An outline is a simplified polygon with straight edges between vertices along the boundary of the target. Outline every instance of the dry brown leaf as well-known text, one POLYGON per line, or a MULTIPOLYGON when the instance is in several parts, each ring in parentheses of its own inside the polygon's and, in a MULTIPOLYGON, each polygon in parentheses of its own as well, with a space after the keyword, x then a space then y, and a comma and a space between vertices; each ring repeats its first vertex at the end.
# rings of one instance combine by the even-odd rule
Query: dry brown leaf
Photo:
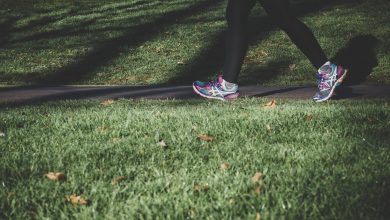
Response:
POLYGON ((106 106, 110 105, 114 103, 114 100, 110 99, 106 100, 105 100, 100 103, 101 105, 106 106))
POLYGON ((274 108, 278 105, 277 104, 276 100, 273 100, 269 102, 264 105, 265 108, 274 108))
POLYGON ((194 184, 194 190, 197 194, 198 193, 201 191, 201 185, 197 184, 194 184))
POLYGON ((251 179, 253 183, 257 183, 261 180, 262 176, 262 173, 260 172, 256 172, 254 176, 251 177, 251 179))
POLYGON ((203 185, 203 186, 197 183, 195 184, 194 185, 194 192, 199 193, 203 190, 204 192, 208 192, 209 190, 209 185, 207 184, 203 185))
POLYGON ((115 178, 111 181, 112 186, 113 185, 115 185, 122 181, 126 179, 126 177, 124 176, 119 176, 115 178))
POLYGON ((61 181, 66 179, 66 177, 64 173, 58 172, 47 172, 49 173, 45 174, 46 177, 51 180, 56 181, 61 181))
POLYGON ((261 219, 260 215, 261 214, 257 212, 256 215, 256 220, 260 220, 261 219))
POLYGON ((208 192, 209 190, 209 185, 207 184, 206 183, 203 187, 204 192, 208 192))
POLYGON ((87 205, 88 203, 89 202, 80 196, 75 195, 77 194, 74 194, 70 195, 68 198, 67 196, 67 201, 73 204, 74 205, 87 205))
POLYGON ((230 168, 230 164, 225 162, 226 163, 221 164, 220 168, 223 170, 226 170, 230 168))
POLYGON ((206 134, 202 134, 198 135, 198 138, 201 140, 209 142, 213 141, 215 138, 206 134))
POLYGON ((305 117, 306 122, 307 121, 311 121, 312 120, 314 116, 311 114, 307 114, 305 117))
POLYGON ((137 77, 133 75, 131 75, 127 77, 124 79, 128 81, 133 81, 137 80, 137 77))
POLYGON ((294 70, 296 68, 296 64, 290 64, 289 67, 290 70, 294 70))
POLYGON ((157 144, 159 146, 163 149, 166 149, 168 147, 164 140, 160 140, 157 144))

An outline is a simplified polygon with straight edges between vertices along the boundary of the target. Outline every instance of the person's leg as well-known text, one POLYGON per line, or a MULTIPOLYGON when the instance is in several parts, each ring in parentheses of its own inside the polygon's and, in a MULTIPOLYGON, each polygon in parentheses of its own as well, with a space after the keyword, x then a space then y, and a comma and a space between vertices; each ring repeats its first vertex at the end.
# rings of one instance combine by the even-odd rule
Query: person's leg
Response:
POLYGON ((228 5, 226 11, 226 18, 228 26, 226 38, 226 51, 224 64, 223 71, 223 79, 231 83, 237 83, 238 76, 240 72, 247 49, 248 45, 247 28, 247 20, 251 10, 255 4, 255 0, 229 0, 228 5))
POLYGON ((209 82, 195 81, 193 84, 193 88, 196 93, 203 97, 211 99, 228 100, 236 99, 239 95, 239 89, 236 83, 246 52, 248 45, 246 25, 247 27, 247 19, 251 10, 255 3, 255 0, 229 0, 226 12, 226 17, 228 25, 226 44, 226 52, 223 71, 223 76, 218 76, 218 78, 209 82))
POLYGON ((322 65, 328 61, 328 59, 319 44, 312 32, 307 26, 296 18, 291 11, 290 6, 289 0, 260 0, 261 4, 267 13, 282 30, 286 32, 286 33, 297 47, 303 52, 310 61, 318 70, 322 65))
POLYGON ((289 0, 260 0, 261 4, 269 15, 282 30, 284 30, 293 42, 306 56, 315 67, 318 68, 317 78, 318 86, 318 91, 313 98, 316 102, 326 101, 334 95, 335 88, 341 84, 348 71, 344 68, 328 61, 328 59, 319 44, 312 32, 307 26, 296 18, 291 11, 289 0))

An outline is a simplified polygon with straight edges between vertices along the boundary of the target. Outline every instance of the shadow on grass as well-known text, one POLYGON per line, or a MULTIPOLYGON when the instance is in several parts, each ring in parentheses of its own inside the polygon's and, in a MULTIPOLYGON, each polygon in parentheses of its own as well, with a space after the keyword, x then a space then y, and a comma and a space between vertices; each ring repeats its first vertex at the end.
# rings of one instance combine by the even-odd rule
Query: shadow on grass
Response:
MULTIPOLYGON (((71 11, 55 18, 46 16, 39 20, 32 22, 25 27, 17 28, 12 29, 15 32, 19 32, 34 28, 36 26, 44 26, 64 19, 68 16, 86 16, 92 13, 105 13, 102 15, 89 20, 82 21, 76 25, 72 25, 70 26, 43 32, 27 36, 10 41, 6 42, 8 44, 15 44, 24 43, 32 41, 36 41, 49 40, 56 38, 62 38, 78 36, 88 33, 101 34, 107 31, 123 31, 125 27, 118 27, 100 28, 97 30, 90 30, 86 29, 90 25, 94 24, 98 19, 105 19, 117 16, 116 10, 126 9, 126 13, 130 13, 135 10, 143 10, 140 8, 136 8, 143 5, 147 5, 148 2, 144 1, 139 1, 137 2, 129 3, 111 7, 107 9, 91 9, 86 12, 81 9, 77 10, 71 9, 71 11)), ((137 16, 130 19, 135 20, 140 20, 144 19, 144 16, 137 16)))
POLYGON ((8 18, 10 19, 6 19, 4 22, 0 23, 0 48, 2 48, 6 43, 8 39, 7 39, 13 26, 16 20, 15 18, 8 18))
POLYGON ((349 70, 346 80, 343 82, 347 85, 354 85, 359 84, 365 82, 367 78, 372 72, 373 68, 378 65, 378 60, 376 54, 375 49, 379 41, 377 38, 371 35, 361 35, 353 38, 349 41, 345 47, 338 51, 334 58, 331 59, 337 63, 337 64, 341 65, 349 70))
POLYGON ((151 22, 138 25, 132 28, 119 37, 107 41, 97 46, 84 57, 72 64, 51 74, 43 79, 37 79, 35 83, 54 84, 70 84, 81 80, 87 78, 99 67, 105 65, 113 59, 119 56, 122 47, 126 46, 129 47, 135 47, 143 43, 152 39, 155 35, 159 34, 162 28, 174 24, 179 20, 198 13, 209 7, 219 3, 223 0, 206 0, 183 9, 166 13, 162 16, 155 19, 151 22))

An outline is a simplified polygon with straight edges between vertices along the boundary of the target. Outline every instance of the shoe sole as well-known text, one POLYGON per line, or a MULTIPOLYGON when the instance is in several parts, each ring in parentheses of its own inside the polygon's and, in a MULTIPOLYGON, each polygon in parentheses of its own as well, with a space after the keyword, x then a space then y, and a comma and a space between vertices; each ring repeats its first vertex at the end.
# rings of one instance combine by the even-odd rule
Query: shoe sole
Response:
POLYGON ((345 70, 343 75, 336 81, 331 90, 329 94, 324 98, 315 100, 315 102, 319 103, 325 101, 329 100, 334 94, 334 90, 339 86, 340 86, 346 76, 348 72, 348 70, 345 70))
POLYGON ((237 98, 239 94, 237 92, 237 97, 232 99, 226 99, 221 97, 211 96, 207 96, 198 91, 196 87, 195 86, 194 84, 193 86, 192 86, 195 93, 205 98, 210 99, 216 99, 222 101, 234 100, 237 99, 237 98))

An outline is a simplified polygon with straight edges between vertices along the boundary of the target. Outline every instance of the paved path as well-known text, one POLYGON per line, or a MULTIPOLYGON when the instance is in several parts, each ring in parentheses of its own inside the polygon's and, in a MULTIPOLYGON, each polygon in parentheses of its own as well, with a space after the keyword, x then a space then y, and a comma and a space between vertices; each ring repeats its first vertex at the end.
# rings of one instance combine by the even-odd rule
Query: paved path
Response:
MULTIPOLYGON (((192 91, 192 87, 190 85, 186 86, 46 86, 24 87, 10 87, 0 88, 0 104, 4 105, 13 104, 20 105, 54 100, 75 99, 110 99, 124 98, 135 99, 139 98, 156 99, 187 99, 200 98, 192 91)), ((316 87, 272 87, 250 86, 241 86, 240 89, 241 96, 252 97, 284 98, 291 99, 310 99, 316 91, 316 87)), ((375 98, 386 99, 390 99, 390 86, 357 85, 355 86, 344 87, 339 93, 338 99, 363 99, 367 98, 371 99, 375 98)))

